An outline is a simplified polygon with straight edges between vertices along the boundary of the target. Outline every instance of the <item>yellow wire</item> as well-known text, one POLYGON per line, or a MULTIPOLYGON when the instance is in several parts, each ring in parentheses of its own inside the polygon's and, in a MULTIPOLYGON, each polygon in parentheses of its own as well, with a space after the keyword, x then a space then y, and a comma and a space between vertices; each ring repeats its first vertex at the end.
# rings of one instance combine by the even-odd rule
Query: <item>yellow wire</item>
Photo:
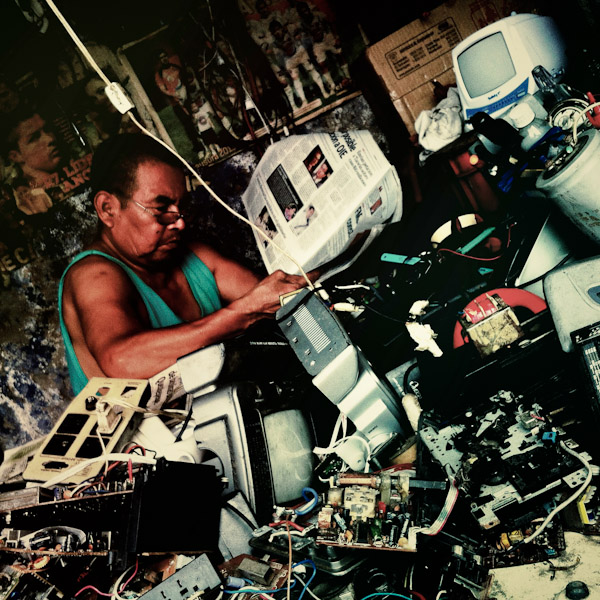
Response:
MULTIPOLYGON (((137 127, 143 132, 159 143, 172 153, 183 163, 215 200, 236 217, 247 224, 280 252, 294 263, 306 281, 309 288, 314 289, 313 285, 306 273, 298 261, 267 236, 265 232, 233 209, 218 196, 208 185, 191 165, 170 146, 151 132, 138 121, 132 113, 128 110, 127 114, 137 127)), ((52 0, 45 0, 65 29, 91 66, 108 86, 112 83, 107 77, 98 65, 88 50, 71 27, 52 0)))
POLYGON ((77 46, 93 68, 108 86, 112 83, 103 72, 80 39, 63 16, 52 0, 46 0, 46 2, 57 17, 77 46))

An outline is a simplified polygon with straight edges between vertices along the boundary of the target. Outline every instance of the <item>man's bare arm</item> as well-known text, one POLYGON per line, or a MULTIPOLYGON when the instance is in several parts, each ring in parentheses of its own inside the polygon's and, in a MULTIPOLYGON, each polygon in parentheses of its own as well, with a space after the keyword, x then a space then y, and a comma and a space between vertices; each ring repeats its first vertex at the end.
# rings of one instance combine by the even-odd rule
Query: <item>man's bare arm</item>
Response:
POLYGON ((210 269, 213 274, 222 299, 226 302, 231 302, 241 297, 247 293, 260 282, 260 278, 253 272, 236 262, 225 257, 209 246, 199 243, 191 243, 190 248, 205 264, 210 269))
POLYGON ((171 365, 180 357, 201 348, 238 335, 260 319, 272 315, 279 307, 279 296, 302 287, 306 283, 302 277, 276 272, 256 284, 244 294, 219 311, 195 321, 161 329, 152 329, 140 301, 137 291, 119 267, 102 261, 96 261, 87 265, 74 265, 68 275, 65 285, 65 314, 71 303, 77 313, 87 347, 105 375, 112 377, 148 378, 171 365))

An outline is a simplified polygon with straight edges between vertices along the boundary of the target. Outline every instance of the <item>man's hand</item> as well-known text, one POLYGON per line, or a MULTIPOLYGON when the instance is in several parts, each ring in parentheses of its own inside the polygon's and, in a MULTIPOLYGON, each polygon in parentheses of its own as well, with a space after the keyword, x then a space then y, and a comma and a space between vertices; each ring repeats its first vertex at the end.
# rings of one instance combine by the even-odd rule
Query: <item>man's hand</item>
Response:
MULTIPOLYGON (((308 284, 303 276, 288 274, 278 270, 266 277, 250 290, 243 296, 229 305, 230 309, 250 315, 256 319, 272 316, 281 306, 280 297, 284 295, 304 287, 308 284)), ((318 277, 318 273, 315 270, 308 275, 311 281, 318 277)))

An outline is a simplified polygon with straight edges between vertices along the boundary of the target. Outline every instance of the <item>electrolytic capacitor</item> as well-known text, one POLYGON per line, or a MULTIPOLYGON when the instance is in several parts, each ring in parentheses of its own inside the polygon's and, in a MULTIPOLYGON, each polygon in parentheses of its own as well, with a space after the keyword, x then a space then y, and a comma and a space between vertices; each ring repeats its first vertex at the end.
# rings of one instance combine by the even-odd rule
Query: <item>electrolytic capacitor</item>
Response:
POLYGON ((400 529, 397 525, 393 524, 390 529, 389 540, 390 545, 395 546, 395 544, 396 546, 400 536, 400 529))
POLYGON ((393 523, 391 520, 387 520, 383 522, 382 523, 381 528, 381 532, 383 537, 389 538, 391 529, 393 523))
POLYGON ((347 528, 347 526, 342 516, 338 513, 333 513, 333 517, 335 521, 341 530, 345 532, 347 528))
POLYGON ((363 521, 358 521, 356 529, 356 541, 359 543, 368 543, 368 539, 369 529, 368 524, 363 521))
POLYGON ((410 522, 410 517, 407 515, 404 516, 404 521, 401 528, 400 537, 398 543, 400 546, 404 546, 408 544, 408 533, 410 522))

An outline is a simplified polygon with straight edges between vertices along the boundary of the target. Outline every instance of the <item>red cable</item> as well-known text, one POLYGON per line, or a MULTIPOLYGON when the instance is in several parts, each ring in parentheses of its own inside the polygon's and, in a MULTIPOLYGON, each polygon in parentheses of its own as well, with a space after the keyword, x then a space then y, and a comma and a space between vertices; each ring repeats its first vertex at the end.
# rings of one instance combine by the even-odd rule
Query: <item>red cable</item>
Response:
POLYGON ((118 592, 120 594, 123 592, 126 587, 133 579, 136 575, 138 571, 138 559, 136 556, 136 561, 135 568, 133 573, 128 580, 124 583, 122 585, 118 592))
POLYGON ((282 525, 288 525, 292 527, 301 532, 304 531, 305 528, 292 521, 286 520, 280 520, 282 521, 272 522, 274 523, 269 523, 269 527, 276 527, 282 525))
POLYGON ((101 596, 107 597, 111 597, 111 598, 115 595, 108 593, 106 593, 102 592, 95 587, 91 585, 88 585, 82 588, 74 594, 74 597, 77 597, 79 594, 88 589, 92 589, 95 593, 101 596))
POLYGON ((136 449, 140 449, 142 452, 144 457, 145 455, 146 457, 146 450, 142 445, 138 444, 134 444, 125 451, 126 454, 130 453, 134 450, 136 449))
POLYGON ((466 254, 461 253, 457 251, 447 248, 438 248, 437 252, 447 252, 455 255, 473 260, 487 262, 496 260, 502 257, 502 253, 494 257, 488 258, 482 258, 473 256, 466 254))

